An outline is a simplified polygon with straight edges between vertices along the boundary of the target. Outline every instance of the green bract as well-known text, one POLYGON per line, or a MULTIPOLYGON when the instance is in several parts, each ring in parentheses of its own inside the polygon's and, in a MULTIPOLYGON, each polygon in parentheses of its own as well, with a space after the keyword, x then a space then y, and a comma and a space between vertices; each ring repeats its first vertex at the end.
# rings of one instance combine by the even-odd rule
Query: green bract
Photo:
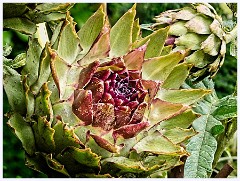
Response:
POLYGON ((177 51, 169 53, 163 51, 164 42, 168 35, 168 27, 159 30, 144 38, 140 37, 140 26, 135 18, 136 12, 136 4, 122 16, 115 25, 110 28, 107 16, 101 7, 91 16, 79 32, 75 31, 75 22, 67 11, 65 19, 51 28, 51 37, 45 33, 47 24, 40 24, 37 31, 33 36, 29 36, 29 47, 26 53, 26 63, 20 73, 13 69, 12 64, 4 64, 4 86, 12 111, 9 115, 8 124, 21 142, 26 153, 26 164, 31 168, 42 172, 51 177, 160 177, 162 172, 182 164, 180 157, 189 155, 181 144, 196 134, 191 124, 199 115, 194 113, 190 106, 211 91, 200 89, 179 89, 188 75, 191 66, 185 63, 179 63, 185 58, 185 51, 177 51))
POLYGON ((231 33, 225 32, 222 19, 216 12, 214 8, 210 4, 202 3, 196 3, 189 7, 185 7, 181 9, 173 10, 166 11, 155 17, 156 23, 150 27, 155 30, 166 26, 170 26, 169 36, 166 42, 166 45, 173 47, 173 50, 189 50, 189 55, 184 58, 185 62, 193 64, 193 68, 191 70, 191 76, 200 80, 209 75, 214 76, 222 65, 224 61, 225 57, 226 49, 226 44, 229 43, 229 37, 231 33))

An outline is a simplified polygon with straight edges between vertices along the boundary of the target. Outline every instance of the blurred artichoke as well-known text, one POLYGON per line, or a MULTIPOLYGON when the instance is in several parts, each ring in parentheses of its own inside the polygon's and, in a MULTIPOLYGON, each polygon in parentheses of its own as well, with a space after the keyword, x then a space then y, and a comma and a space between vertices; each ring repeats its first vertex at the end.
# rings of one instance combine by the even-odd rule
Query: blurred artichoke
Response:
POLYGON ((188 153, 180 144, 196 134, 191 124, 199 116, 192 111, 190 105, 211 91, 200 89, 178 89, 187 76, 191 67, 185 63, 179 63, 185 56, 185 51, 177 51, 161 56, 165 40, 167 36, 168 28, 161 29, 144 38, 140 38, 140 28, 138 20, 134 20, 136 13, 135 5, 122 16, 111 29, 101 6, 88 20, 78 33, 75 32, 75 23, 67 11, 65 20, 60 22, 47 37, 45 24, 39 25, 37 35, 29 36, 29 47, 26 53, 26 64, 15 64, 18 59, 12 62, 15 66, 11 66, 11 61, 3 65, 4 75, 4 86, 12 111, 8 114, 9 118, 8 124, 21 142, 26 153, 26 164, 31 168, 44 173, 51 177, 160 177, 161 173, 183 163, 179 159, 188 153), (20 75, 14 68, 22 66, 20 75))
POLYGON ((181 9, 173 10, 166 11, 155 17, 156 23, 149 28, 156 30, 166 26, 170 26, 169 35, 168 39, 166 41, 166 45, 173 45, 174 50, 181 50, 186 49, 190 50, 189 55, 184 58, 185 62, 193 64, 193 68, 191 70, 191 74, 192 78, 197 78, 196 81, 201 80, 209 75, 214 76, 222 65, 224 61, 226 50, 226 44, 228 43, 236 37, 236 29, 233 34, 225 32, 222 19, 211 5, 206 3, 195 3, 190 7, 185 7, 181 9))

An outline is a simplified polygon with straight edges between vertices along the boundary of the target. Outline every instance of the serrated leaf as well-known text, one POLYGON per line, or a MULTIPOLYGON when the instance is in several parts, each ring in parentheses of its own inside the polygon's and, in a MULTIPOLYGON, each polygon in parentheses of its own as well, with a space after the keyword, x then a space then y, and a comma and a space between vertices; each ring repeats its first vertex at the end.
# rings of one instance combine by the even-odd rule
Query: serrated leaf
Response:
POLYGON ((52 155, 46 155, 46 162, 49 167, 57 172, 59 172, 63 174, 64 175, 68 176, 68 177, 70 176, 64 166, 65 165, 63 165, 56 160, 57 159, 52 158, 52 155))
POLYGON ((165 81, 166 79, 172 71, 175 66, 184 58, 184 53, 180 52, 173 52, 173 53, 160 57, 153 58, 149 59, 143 63, 142 71, 142 75, 143 79, 148 80, 154 80, 165 81))
POLYGON ((3 56, 5 57, 11 54, 12 50, 12 47, 9 45, 7 44, 3 46, 3 56))
POLYGON ((89 50, 93 44, 97 37, 100 33, 103 27, 105 18, 105 15, 103 11, 103 7, 101 6, 87 21, 84 25, 79 31, 78 33, 77 33, 80 39, 80 44, 83 49, 83 52, 80 53, 85 54, 89 51, 89 50))
POLYGON ((50 101, 50 97, 51 93, 48 88, 47 83, 44 83, 39 93, 36 98, 35 109, 35 114, 39 116, 46 116, 48 121, 50 121, 51 123, 53 116, 52 105, 50 101))
POLYGON ((154 132, 154 133, 147 136, 141 140, 133 147, 138 153, 143 152, 148 152, 156 154, 175 155, 173 154, 183 155, 187 153, 181 148, 181 147, 174 144, 168 139, 159 132, 157 131, 154 132))
POLYGON ((57 154, 61 152, 64 149, 69 146, 73 146, 77 148, 81 148, 83 145, 74 132, 74 130, 70 128, 64 123, 58 120, 56 124, 53 127, 53 128, 55 131, 54 136, 54 140, 56 147, 55 153, 57 154))
POLYGON ((173 90, 169 90, 161 89, 157 94, 157 96, 156 97, 160 99, 168 102, 184 104, 185 105, 190 105, 196 102, 206 95, 207 94, 211 93, 211 90, 199 89, 194 89, 188 90, 190 89, 173 90))
POLYGON ((219 104, 218 102, 217 107, 212 114, 213 116, 219 120, 223 120, 235 117, 237 117, 237 97, 235 96, 229 96, 225 97, 219 100, 219 104))
POLYGON ((34 122, 33 126, 32 126, 36 143, 36 146, 38 150, 46 153, 53 153, 55 149, 55 145, 53 137, 54 135, 55 130, 51 128, 51 124, 46 120, 46 117, 38 117, 37 122, 34 122))
POLYGON ((14 69, 24 66, 26 63, 26 53, 20 53, 22 54, 18 54, 14 59, 15 60, 3 59, 3 64, 10 67, 14 69))
POLYGON ((189 74, 191 67, 192 69, 192 64, 182 63, 178 65, 174 67, 174 68, 170 74, 168 76, 161 87, 165 89, 179 89, 179 88, 185 80, 189 74))
POLYGON ((26 18, 21 18, 15 17, 17 18, 10 18, 4 19, 3 23, 3 27, 5 28, 9 28, 20 32, 28 35, 32 35, 36 32, 37 28, 35 24, 31 21, 26 18))
POLYGON ((21 77, 21 75, 15 70, 7 66, 3 65, 3 81, 4 89, 7 95, 9 104, 10 104, 11 108, 13 111, 21 114, 25 114, 26 112, 26 105, 25 94, 23 88, 21 77))
POLYGON ((59 160, 65 167, 68 171, 69 173, 72 177, 75 177, 75 174, 84 173, 95 173, 95 174, 99 173, 100 167, 100 157, 96 154, 92 152, 91 151, 89 148, 83 149, 76 148, 72 146, 71 146, 69 147, 68 147, 58 155, 57 156, 57 160, 59 160))
POLYGON ((132 35, 134 20, 136 13, 136 5, 134 5, 131 9, 122 16, 112 28, 110 32, 110 57, 117 57, 121 56, 125 54, 129 51, 131 43, 132 43, 132 35))
POLYGON ((194 88, 205 88, 212 89, 212 93, 208 95, 201 101, 199 101, 194 109, 195 112, 202 114, 202 116, 197 119, 193 122, 193 127, 198 133, 196 136, 192 137, 187 145, 187 150, 190 154, 186 161, 184 169, 184 178, 208 178, 210 173, 212 172, 212 164, 214 159, 214 155, 217 148, 217 142, 215 138, 211 133, 212 128, 217 125, 221 125, 221 122, 216 119, 211 114, 215 108, 218 99, 214 90, 213 86, 213 82, 206 78, 201 82, 195 85, 189 84, 194 88))
POLYGON ((29 123, 26 122, 22 116, 17 113, 14 113, 10 118, 7 124, 12 128, 12 130, 16 135, 21 142, 23 147, 29 155, 33 155, 36 150, 35 145, 35 141, 33 131, 29 123))

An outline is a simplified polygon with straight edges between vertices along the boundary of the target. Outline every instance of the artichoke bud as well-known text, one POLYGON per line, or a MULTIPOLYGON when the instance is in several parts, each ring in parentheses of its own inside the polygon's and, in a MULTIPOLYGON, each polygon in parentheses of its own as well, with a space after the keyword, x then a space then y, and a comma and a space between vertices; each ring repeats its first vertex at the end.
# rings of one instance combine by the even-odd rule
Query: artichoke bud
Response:
POLYGON ((170 26, 169 35, 166 42, 166 45, 173 44, 173 51, 181 49, 190 49, 191 53, 185 58, 185 62, 193 64, 193 68, 191 70, 190 77, 195 79, 197 81, 201 80, 207 76, 214 76, 221 66, 224 61, 226 50, 226 39, 225 41, 226 32, 221 17, 217 14, 215 10, 210 4, 204 3, 195 3, 190 7, 185 7, 181 9, 173 10, 166 11, 155 17, 156 23, 150 26, 154 31, 160 27, 170 26), (202 55, 199 57, 196 55, 202 55), (213 68, 212 64, 214 64, 214 68, 213 68))
MULTIPOLYGON (((110 28, 107 16, 101 7, 89 18, 84 26, 76 33, 75 28, 75 23, 67 11, 65 19, 61 21, 50 30, 49 42, 42 46, 41 36, 30 36, 28 49, 26 53, 26 63, 23 67, 21 73, 17 72, 14 67, 4 66, 4 77, 3 81, 5 90, 12 109, 8 124, 20 140, 26 153, 26 164, 31 168, 44 173, 51 177, 125 177, 130 175, 134 177, 151 177, 157 172, 163 172, 182 164, 180 158, 188 154, 185 148, 181 146, 183 142, 196 134, 195 130, 190 128, 192 123, 198 116, 191 109, 191 105, 209 92, 208 90, 198 89, 179 89, 187 77, 192 66, 182 62, 187 54, 183 51, 170 52, 163 48, 170 28, 163 28, 143 38, 140 34, 139 20, 135 20, 136 9, 135 5, 122 16, 115 25, 110 28)), ((43 4, 38 8, 43 9, 47 6, 43 4)), ((214 36, 210 41, 214 41, 219 37, 214 36)), ((202 49, 200 53, 204 58, 205 54, 202 49)), ((66 6, 60 4, 58 8, 66 6)), ((212 64, 213 69, 217 66, 212 64)))

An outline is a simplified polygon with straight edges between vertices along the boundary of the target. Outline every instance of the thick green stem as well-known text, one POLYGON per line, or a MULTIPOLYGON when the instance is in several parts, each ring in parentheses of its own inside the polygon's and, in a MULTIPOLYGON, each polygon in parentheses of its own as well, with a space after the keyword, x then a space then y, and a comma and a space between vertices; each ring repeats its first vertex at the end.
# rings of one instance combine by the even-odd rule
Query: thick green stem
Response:
POLYGON ((231 32, 225 34, 227 35, 225 37, 226 43, 232 42, 230 41, 234 40, 237 36, 237 25, 236 25, 231 32))
POLYGON ((232 118, 231 121, 225 121, 225 132, 219 135, 217 139, 218 143, 217 149, 215 153, 214 160, 212 166, 212 168, 215 168, 217 164, 217 163, 226 147, 229 145, 230 141, 233 137, 235 132, 236 132, 237 128, 237 118, 232 118))

